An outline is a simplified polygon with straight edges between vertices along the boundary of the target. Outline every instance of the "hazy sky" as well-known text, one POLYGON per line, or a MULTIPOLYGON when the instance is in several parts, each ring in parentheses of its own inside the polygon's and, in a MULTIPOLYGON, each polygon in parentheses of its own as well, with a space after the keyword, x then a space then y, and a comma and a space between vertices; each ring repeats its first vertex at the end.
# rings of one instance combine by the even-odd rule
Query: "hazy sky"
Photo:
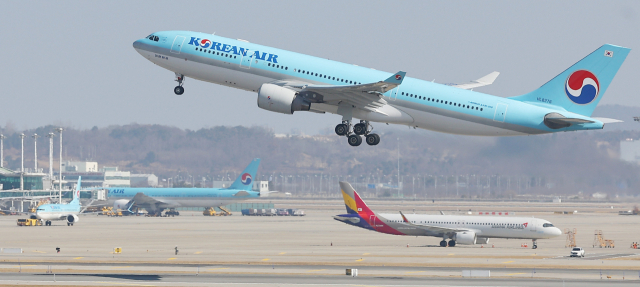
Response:
POLYGON ((256 107, 257 94, 188 79, 183 96, 173 94, 174 74, 143 59, 132 47, 133 41, 161 30, 187 30, 212 33, 225 37, 246 39, 251 42, 392 72, 402 70, 412 77, 444 83, 470 81, 495 70, 502 73, 494 85, 477 90, 504 97, 523 94, 536 88, 605 43, 631 47, 632 51, 600 103, 640 106, 638 91, 633 87, 640 77, 640 19, 640 1, 386 1, 295 1, 3 1, 3 15, 0 19, 2 41, 0 46, 2 99, 0 106, 0 126, 10 122, 18 129, 54 124, 84 128, 130 123, 171 125, 191 129, 220 125, 254 125, 269 126, 279 132, 301 131, 310 135, 339 123, 340 116, 297 112, 292 116, 269 112, 256 107))

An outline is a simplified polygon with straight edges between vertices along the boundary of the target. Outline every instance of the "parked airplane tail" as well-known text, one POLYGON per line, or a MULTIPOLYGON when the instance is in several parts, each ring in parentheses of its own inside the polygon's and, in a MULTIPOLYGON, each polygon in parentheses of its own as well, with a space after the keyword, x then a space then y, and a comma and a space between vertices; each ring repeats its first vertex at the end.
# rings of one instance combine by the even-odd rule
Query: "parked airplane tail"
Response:
POLYGON ((68 203, 70 204, 80 205, 80 199, 81 181, 81 176, 79 176, 75 191, 73 194, 73 198, 71 202, 68 203))
POLYGON ((349 183, 344 181, 339 182, 344 201, 345 203, 346 209, 349 214, 374 215, 374 214, 369 208, 359 195, 349 183))
POLYGON ((607 44, 605 44, 536 90, 530 93, 510 98, 521 102, 541 103, 548 107, 557 106, 559 110, 564 110, 586 116, 590 116, 605 92, 630 51, 628 48, 607 44))
POLYGON ((257 171, 260 163, 260 159, 256 158, 251 162, 229 188, 230 189, 243 190, 247 191, 251 191, 253 186, 253 181, 255 180, 257 171))

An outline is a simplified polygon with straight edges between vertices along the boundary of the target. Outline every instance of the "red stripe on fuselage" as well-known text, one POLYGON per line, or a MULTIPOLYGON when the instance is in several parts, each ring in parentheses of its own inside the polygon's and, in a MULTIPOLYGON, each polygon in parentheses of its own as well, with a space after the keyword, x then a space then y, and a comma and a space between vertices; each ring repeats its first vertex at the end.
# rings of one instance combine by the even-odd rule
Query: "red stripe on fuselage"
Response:
POLYGON ((356 207, 358 208, 358 212, 359 216, 369 223, 374 229, 376 231, 383 233, 398 235, 406 235, 388 225, 382 220, 372 211, 368 207, 360 197, 358 193, 354 191, 354 199, 356 203, 356 207))

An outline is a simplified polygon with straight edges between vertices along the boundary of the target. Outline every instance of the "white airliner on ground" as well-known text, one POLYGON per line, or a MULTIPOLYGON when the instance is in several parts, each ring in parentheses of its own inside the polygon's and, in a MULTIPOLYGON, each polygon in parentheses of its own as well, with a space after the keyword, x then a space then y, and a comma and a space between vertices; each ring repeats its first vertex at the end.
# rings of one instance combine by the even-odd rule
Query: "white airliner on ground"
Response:
POLYGON ((67 204, 46 204, 38 206, 36 209, 35 217, 38 219, 45 220, 45 225, 50 226, 52 220, 66 220, 68 226, 73 226, 73 224, 79 221, 78 213, 81 213, 80 195, 81 183, 81 178, 79 176, 75 192, 73 194, 73 199, 67 204))
POLYGON ((495 72, 470 83, 457 85, 446 85, 405 77, 405 72, 390 73, 255 44, 242 40, 189 31, 161 31, 132 43, 136 51, 153 63, 174 72, 178 83, 173 91, 180 96, 184 91, 183 85, 186 77, 258 93, 257 103, 260 108, 284 114, 292 114, 296 111, 339 114, 343 121, 334 129, 338 135, 347 137, 351 146, 361 145, 363 134, 368 145, 377 145, 381 138, 372 131, 371 122, 398 124, 454 134, 496 136, 527 135, 579 130, 602 129, 605 123, 620 122, 612 119, 590 117, 630 50, 626 48, 607 44, 602 46, 533 92, 516 97, 504 98, 476 92, 469 89, 491 84, 497 76, 495 72), (352 125, 353 118, 360 119, 359 123, 352 125))
POLYGON ((533 240, 532 248, 537 249, 537 239, 546 239, 556 237, 562 234, 561 230, 555 227, 548 221, 542 219, 523 217, 470 216, 409 214, 405 215, 401 212, 397 214, 382 214, 372 212, 348 182, 339 182, 348 214, 333 216, 336 220, 366 229, 388 234, 414 236, 430 236, 443 238, 439 245, 452 247, 458 244, 470 245, 477 244, 487 244, 490 238, 525 239, 533 240))

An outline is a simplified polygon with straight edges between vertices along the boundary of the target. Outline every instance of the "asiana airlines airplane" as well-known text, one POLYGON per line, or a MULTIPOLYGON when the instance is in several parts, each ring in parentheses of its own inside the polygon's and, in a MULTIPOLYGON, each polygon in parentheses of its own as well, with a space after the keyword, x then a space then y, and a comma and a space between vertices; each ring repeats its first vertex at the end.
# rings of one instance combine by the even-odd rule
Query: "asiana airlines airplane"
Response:
POLYGON ((390 73, 256 44, 244 40, 227 38, 210 34, 185 31, 164 31, 154 33, 133 43, 135 50, 154 64, 174 72, 178 84, 174 89, 175 94, 183 95, 185 78, 191 78, 257 93, 257 106, 263 109, 289 115, 297 111, 338 114, 343 121, 335 126, 335 133, 340 136, 346 136, 350 145, 360 146, 363 135, 367 144, 378 145, 381 136, 373 132, 372 122, 401 125, 460 135, 499 136, 532 135, 569 131, 602 129, 606 123, 621 122, 614 119, 590 117, 631 49, 605 44, 537 89, 527 94, 506 98, 480 93, 470 89, 492 84, 498 75, 497 71, 470 83, 448 85, 407 77, 404 72, 390 73))
POLYGON ((386 214, 373 212, 348 182, 340 182, 340 187, 348 214, 334 216, 335 220, 351 225, 377 232, 395 235, 418 236, 429 236, 443 238, 440 242, 441 247, 453 247, 457 244, 469 245, 480 244, 488 244, 491 238, 518 239, 532 239, 532 248, 537 249, 537 240, 553 238, 562 234, 561 230, 547 220, 530 217, 486 216, 431 215, 423 214, 415 214, 405 215, 401 212, 397 214, 386 214))

